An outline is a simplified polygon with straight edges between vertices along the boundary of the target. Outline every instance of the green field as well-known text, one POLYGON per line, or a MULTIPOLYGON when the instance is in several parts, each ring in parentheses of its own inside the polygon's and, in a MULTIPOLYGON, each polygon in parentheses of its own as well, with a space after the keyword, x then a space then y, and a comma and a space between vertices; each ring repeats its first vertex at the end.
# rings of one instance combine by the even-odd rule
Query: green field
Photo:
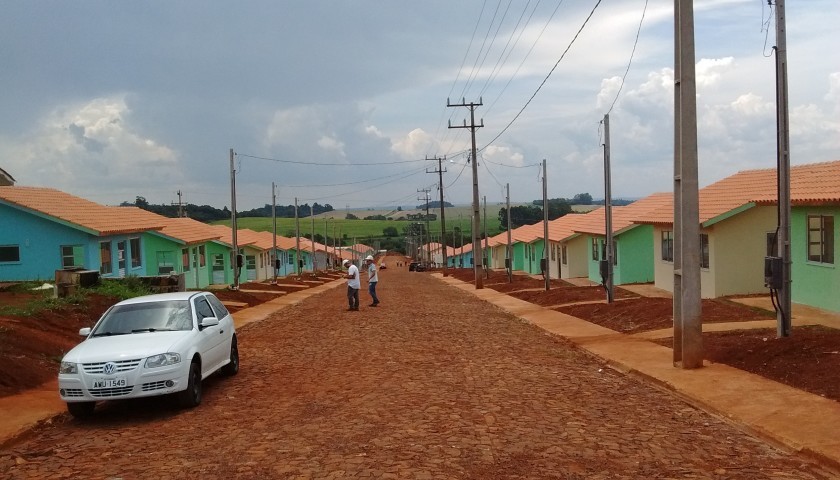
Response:
MULTIPOLYGON (((395 227, 401 237, 406 226, 415 222, 394 220, 349 220, 342 218, 333 218, 325 219, 316 217, 314 229, 316 237, 323 237, 326 230, 327 238, 331 239, 340 235, 348 240, 344 244, 352 243, 353 237, 362 244, 364 239, 378 239, 383 238, 383 230, 388 227, 395 227)), ((264 217, 246 217, 237 219, 238 228, 259 231, 272 231, 272 219, 264 217)), ((447 208, 446 228, 448 233, 453 232, 455 227, 459 226, 464 232, 465 238, 469 236, 470 229, 469 220, 469 214, 462 213, 460 220, 456 212, 451 216, 447 208)), ((282 236, 295 237, 295 220, 291 218, 277 218, 277 233, 282 236)), ((491 210, 488 205, 487 232, 490 237, 500 232, 500 223, 498 217, 498 208, 491 210)), ((311 217, 300 218, 300 236, 311 235, 313 228, 311 217)), ((439 219, 430 223, 430 229, 433 235, 439 235, 441 228, 439 219)), ((212 223, 230 226, 230 220, 212 223)), ((365 212, 352 212, 358 216, 365 212)))

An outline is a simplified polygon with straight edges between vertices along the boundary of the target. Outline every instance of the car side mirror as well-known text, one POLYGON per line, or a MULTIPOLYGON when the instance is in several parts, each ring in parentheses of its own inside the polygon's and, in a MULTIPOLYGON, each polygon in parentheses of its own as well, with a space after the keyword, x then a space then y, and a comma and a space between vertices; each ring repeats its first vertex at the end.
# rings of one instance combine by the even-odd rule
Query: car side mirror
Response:
POLYGON ((84 327, 86 328, 81 328, 78 333, 80 336, 87 337, 90 335, 91 329, 90 327, 84 327))
POLYGON ((205 317, 200 323, 199 327, 202 329, 208 327, 212 326, 219 325, 219 319, 216 317, 205 317))

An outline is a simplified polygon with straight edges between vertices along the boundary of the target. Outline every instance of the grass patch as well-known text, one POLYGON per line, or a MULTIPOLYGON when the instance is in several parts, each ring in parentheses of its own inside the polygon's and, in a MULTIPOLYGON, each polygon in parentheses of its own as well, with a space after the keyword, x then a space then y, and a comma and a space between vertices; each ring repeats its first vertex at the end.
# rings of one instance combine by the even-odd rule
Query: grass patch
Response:
POLYGON ((26 282, 12 286, 8 291, 31 294, 33 298, 21 305, 0 305, 0 314, 27 317, 33 316, 43 311, 54 310, 73 305, 85 304, 88 296, 94 293, 120 300, 146 295, 153 293, 138 277, 129 277, 121 279, 102 279, 96 286, 89 288, 77 288, 74 293, 66 297, 58 298, 53 298, 54 290, 33 290, 31 288, 41 286, 42 282, 26 282))

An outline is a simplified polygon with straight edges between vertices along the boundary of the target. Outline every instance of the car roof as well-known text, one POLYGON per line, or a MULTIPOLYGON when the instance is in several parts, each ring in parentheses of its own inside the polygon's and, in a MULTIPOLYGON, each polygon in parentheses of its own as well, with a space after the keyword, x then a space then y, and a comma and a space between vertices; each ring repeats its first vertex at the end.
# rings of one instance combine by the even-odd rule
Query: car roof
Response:
POLYGON ((124 300, 117 304, 121 305, 143 303, 148 303, 168 301, 186 301, 197 295, 205 294, 208 292, 190 291, 178 292, 155 294, 136 297, 124 300))

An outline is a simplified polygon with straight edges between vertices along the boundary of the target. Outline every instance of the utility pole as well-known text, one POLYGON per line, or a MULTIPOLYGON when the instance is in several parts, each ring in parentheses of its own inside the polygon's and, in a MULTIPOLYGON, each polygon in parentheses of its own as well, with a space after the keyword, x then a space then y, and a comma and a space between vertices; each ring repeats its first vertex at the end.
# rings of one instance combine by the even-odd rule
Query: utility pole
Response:
POLYGON ((229 152, 230 156, 231 193, 231 219, 232 241, 233 254, 232 259, 233 283, 232 290, 239 290, 239 255, 237 239, 236 197, 235 188, 234 150, 231 148, 229 152))
POLYGON ((778 220, 777 251, 782 260, 782 278, 781 287, 777 292, 779 307, 777 313, 777 337, 788 337, 791 333, 792 303, 791 286, 791 258, 790 243, 791 230, 790 226, 791 210, 789 118, 785 6, 784 0, 776 0, 776 39, 775 56, 776 62, 777 144, 778 220))
POLYGON ((427 254, 426 263, 431 265, 431 236, 429 214, 429 195, 430 189, 426 188, 424 189, 418 189, 417 192, 419 193, 423 193, 425 197, 418 197, 418 200, 425 200, 425 205, 426 245, 427 254))
POLYGON ((452 104, 447 98, 447 107, 466 107, 470 109, 470 114, 471 120, 468 126, 465 120, 463 124, 454 126, 449 123, 449 128, 469 128, 471 131, 471 140, 472 146, 471 151, 473 186, 473 203, 472 234, 474 267, 475 283, 476 289, 483 289, 483 281, 480 273, 483 269, 483 258, 481 244, 477 237, 480 226, 477 156, 476 140, 475 135, 476 129, 484 126, 482 119, 480 124, 476 125, 474 113, 476 107, 483 105, 482 99, 477 103, 472 102, 468 103, 462 98, 461 104, 452 104))
POLYGON ((312 259, 313 267, 313 274, 317 270, 316 253, 315 242, 314 238, 315 232, 315 222, 313 205, 310 205, 310 209, 311 225, 312 225, 311 232, 312 259))
POLYGON ((545 290, 550 291, 550 274, 548 248, 549 248, 548 223, 548 208, 547 185, 547 162, 545 158, 542 162, 543 170, 542 174, 543 178, 542 186, 543 194, 544 226, 544 246, 543 257, 544 267, 543 272, 545 284, 545 290))
POLYGON ((325 270, 328 270, 329 263, 328 236, 328 218, 325 214, 324 221, 324 242, 323 242, 325 249, 325 262, 326 260, 325 270))
POLYGON ((602 275, 607 297, 607 303, 612 303, 614 299, 614 258, 612 225, 611 182, 610 149, 609 120, 609 116, 607 113, 603 119, 605 133, 604 156, 605 207, 604 213, 605 217, 605 254, 606 264, 602 269, 602 275))
MULTIPOLYGON (((487 229, 487 211, 486 194, 483 198, 483 211, 484 215, 483 220, 483 226, 484 244, 483 255, 489 256, 488 240, 487 229)), ((484 270, 485 278, 489 278, 489 257, 487 263, 483 261, 481 262, 484 266, 484 270)), ((484 257, 481 258, 484 260, 484 257)))
MULTIPOLYGON (((185 212, 184 212, 182 200, 182 193, 179 189, 176 193, 178 197, 178 218, 185 218, 186 216, 185 212)), ((171 205, 175 205, 172 202, 171 205)))
POLYGON ((699 240, 699 203, 695 57, 693 0, 675 0, 675 77, 674 101, 675 119, 674 144, 674 293, 673 297, 674 313, 673 357, 675 365, 687 369, 701 368, 703 364, 702 332, 700 295, 699 240))
POLYGON ((448 265, 447 252, 447 244, 445 224, 444 190, 442 178, 442 174, 446 172, 446 170, 442 165, 442 161, 446 158, 437 157, 430 159, 427 156, 426 160, 437 160, 438 164, 437 169, 430 171, 427 168, 427 173, 438 173, 439 177, 440 204, 441 220, 441 244, 443 264, 443 275, 444 277, 448 276, 447 263, 448 265))
POLYGON ((272 182, 272 204, 273 244, 273 248, 271 258, 273 272, 273 284, 277 283, 278 270, 277 259, 277 233, 276 210, 275 182, 272 182))
POLYGON ((507 225, 506 263, 506 267, 509 283, 512 283, 512 236, 511 232, 512 228, 511 223, 510 200, 510 193, 509 182, 506 185, 506 203, 507 225))
POLYGON ((300 247, 300 228, 299 221, 298 204, 298 200, 295 196, 295 213, 296 247, 295 270, 296 275, 300 277, 301 271, 301 259, 302 257, 300 247))

